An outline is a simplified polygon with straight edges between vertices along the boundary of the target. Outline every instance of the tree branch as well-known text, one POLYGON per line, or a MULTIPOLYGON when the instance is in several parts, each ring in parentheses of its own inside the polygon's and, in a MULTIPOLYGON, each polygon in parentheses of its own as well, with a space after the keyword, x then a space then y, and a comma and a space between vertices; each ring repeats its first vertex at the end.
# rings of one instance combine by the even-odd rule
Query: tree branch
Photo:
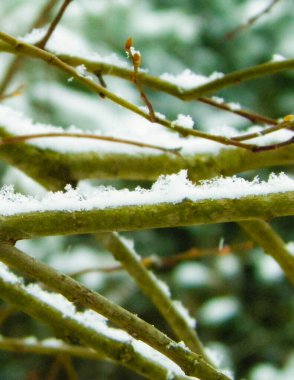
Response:
POLYGON ((55 342, 57 342, 56 346, 50 344, 50 337, 48 341, 48 339, 41 340, 26 338, 17 338, 5 337, 1 336, 0 339, 0 350, 11 351, 17 353, 28 353, 40 355, 49 355, 55 356, 61 354, 68 354, 74 357, 93 360, 105 360, 108 358, 101 352, 95 352, 94 350, 87 348, 83 346, 70 344, 64 342, 61 340, 55 342))
POLYGON ((157 309, 158 309, 173 331, 177 339, 184 342, 192 351, 201 355, 208 363, 212 364, 209 359, 199 338, 195 328, 191 327, 187 321, 181 314, 168 293, 163 289, 155 275, 147 270, 143 263, 139 259, 139 257, 135 251, 129 247, 121 237, 116 233, 109 234, 97 235, 98 241, 102 243, 104 247, 112 253, 115 259, 119 261, 125 269, 135 281, 141 290, 151 301, 157 309))
POLYGON ((226 34, 226 38, 230 40, 236 37, 236 35, 240 33, 254 24, 263 16, 267 13, 269 13, 271 10, 280 0, 272 0, 263 10, 259 12, 248 20, 247 22, 239 26, 230 32, 226 34))
POLYGON ((239 222, 239 224, 259 246, 276 261, 280 266, 289 280, 294 284, 294 257, 287 249, 284 242, 281 238, 271 227, 267 222, 260 220, 254 220, 248 221, 239 222))
POLYGON ((114 206, 109 208, 95 209, 88 211, 38 211, 8 216, 1 216, 0 238, 7 241, 14 241, 44 236, 85 234, 102 232, 123 231, 129 231, 153 228, 171 227, 193 225, 218 223, 256 219, 268 220, 275 217, 294 215, 293 191, 283 193, 273 193, 265 195, 247 196, 234 199, 206 199, 193 202, 187 198, 178 203, 170 202, 155 204, 144 204, 140 202, 131 206, 114 206))
MULTIPOLYGON (((31 294, 22 285, 4 281, 0 276, 0 297, 7 302, 14 305, 27 314, 47 324, 53 328, 62 336, 66 339, 73 342, 80 342, 93 349, 102 356, 106 355, 111 359, 129 368, 147 378, 165 380, 167 377, 167 369, 159 364, 145 357, 133 347, 132 342, 126 342, 117 340, 97 331, 83 324, 69 316, 64 317, 63 313, 51 305, 47 304, 31 294)), ((190 377, 174 374, 176 380, 188 380, 190 377)), ((222 378, 214 376, 208 378, 217 380, 222 378)), ((223 375, 222 380, 228 379, 223 375)), ((200 376, 203 380, 207 378, 200 376)))
MULTIPOLYGON (((222 144, 243 148, 255 152, 259 151, 258 146, 254 144, 245 143, 228 138, 223 136, 210 134, 205 132, 184 127, 168 120, 155 116, 155 120, 149 113, 146 113, 140 108, 111 92, 104 87, 96 83, 88 76, 81 75, 72 67, 60 60, 57 56, 36 47, 36 46, 28 44, 16 39, 0 31, 0 39, 12 47, 15 54, 27 54, 42 60, 48 64, 57 67, 82 83, 100 96, 102 94, 107 98, 114 102, 152 122, 155 122, 169 129, 178 133, 183 136, 191 136, 198 137, 221 143, 222 144)), ((232 81, 233 74, 226 76, 225 84, 222 82, 224 78, 214 81, 202 86, 196 87, 197 94, 196 98, 205 94, 201 93, 202 89, 212 84, 225 87, 229 85, 228 78, 232 81)), ((185 92, 188 101, 194 99, 193 96, 190 100, 191 90, 185 92)), ((238 74, 238 80, 242 80, 239 74, 235 73, 235 77, 238 74)), ((251 70, 257 70, 257 65, 255 68, 251 68, 251 70)), ((274 147, 271 149, 275 149, 278 147, 274 147)), ((266 65, 272 64, 271 62, 266 65)), ((218 89, 213 87, 214 90, 218 89)))
MULTIPOLYGON (((12 81, 16 74, 20 69, 22 65, 24 56, 15 56, 12 61, 8 67, 0 84, 0 95, 4 94, 4 93, 8 86, 12 81)), ((29 29, 29 30, 33 30, 35 28, 40 28, 46 21, 50 16, 52 11, 58 0, 48 0, 48 1, 45 5, 41 10, 35 21, 34 21, 29 29)))
MULTIPOLYGON (((188 169, 189 176, 193 181, 205 178, 210 178, 220 175, 228 176, 245 171, 266 167, 294 164, 294 146, 290 145, 279 149, 259 153, 257 161, 255 154, 242 149, 223 149, 217 153, 183 154, 179 155, 163 153, 159 155, 130 153, 103 153, 94 151, 82 153, 65 153, 37 147, 32 144, 0 145, 0 158, 21 170, 44 186, 51 190, 60 190, 68 183, 76 184, 79 180, 91 178, 112 179, 153 180, 157 179, 159 175, 176 173, 183 169, 188 169)), ((12 137, 0 125, 0 136, 5 138, 12 137)))
MULTIPOLYGON (((222 375, 204 361, 200 356, 195 354, 173 341, 154 327, 121 307, 111 302, 96 292, 92 291, 73 279, 63 274, 58 272, 49 266, 40 262, 9 244, 5 243, 0 243, 0 260, 9 266, 43 283, 55 291, 61 294, 69 300, 77 305, 93 310, 107 318, 135 338, 141 340, 168 357, 180 366, 187 375, 196 376, 204 380, 226 380, 226 376, 222 375)), ((100 342, 98 352, 104 351, 107 356, 119 358, 123 361, 121 354, 122 346, 121 342, 117 343, 118 345, 119 355, 112 350, 112 348, 100 342)), ((10 292, 18 292, 14 284, 10 284, 10 292)), ((26 307, 18 297, 15 302, 21 302, 22 310, 27 311, 26 307)), ((5 289, 0 292, 3 299, 7 301, 6 294, 5 289)), ((131 362, 127 361, 123 364, 130 366, 131 362)), ((145 360, 144 356, 137 359, 145 360)), ((13 298, 8 301, 14 303, 13 298)), ((90 345, 97 350, 97 346, 90 345)), ((55 317, 53 315, 51 325, 55 317)), ((65 321, 69 318, 63 318, 65 321)), ((89 342, 85 343, 89 346, 89 342)), ((76 326, 72 328, 75 330, 76 326)))
POLYGON ((64 13, 71 2, 73 0, 64 0, 62 5, 59 11, 56 16, 53 20, 49 27, 47 32, 43 38, 37 44, 38 47, 42 49, 44 49, 47 43, 57 26, 61 19, 64 14, 64 13))

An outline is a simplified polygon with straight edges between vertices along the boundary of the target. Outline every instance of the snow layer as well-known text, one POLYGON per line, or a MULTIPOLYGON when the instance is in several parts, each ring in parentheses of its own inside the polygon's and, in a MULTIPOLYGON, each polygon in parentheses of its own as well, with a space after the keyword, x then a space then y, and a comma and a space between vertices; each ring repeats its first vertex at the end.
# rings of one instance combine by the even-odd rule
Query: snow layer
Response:
POLYGON ((253 195, 262 195, 274 193, 294 191, 294 180, 288 177, 283 172, 279 175, 272 174, 269 178, 267 182, 261 181, 256 177, 252 182, 247 181, 243 178, 233 177, 224 178, 222 177, 211 180, 205 180, 196 186, 187 179, 187 170, 183 170, 176 174, 161 177, 153 184, 152 188, 147 190, 139 187, 132 191, 126 189, 118 190, 112 187, 92 187, 85 184, 81 188, 74 189, 69 185, 66 186, 64 191, 50 192, 39 198, 30 196, 25 196, 19 193, 15 193, 13 186, 4 186, 0 191, 0 215, 9 215, 32 212, 42 212, 55 210, 71 212, 75 211, 79 211, 136 205, 150 205, 170 202, 169 203, 177 204, 185 199, 189 199, 195 202, 206 199, 220 199, 225 198, 233 199, 253 195))
MULTIPOLYGON (((99 103, 95 103, 96 113, 101 113, 106 120, 107 124, 111 124, 111 137, 121 138, 154 145, 159 145, 164 148, 170 149, 181 148, 181 154, 188 155, 206 153, 216 154, 222 149, 231 149, 233 148, 207 139, 191 137, 182 137, 175 133, 158 124, 150 122, 135 114, 128 112, 126 117, 119 114, 118 118, 113 117, 113 108, 108 112, 105 108, 101 109, 99 103)), ((142 153, 157 155, 163 153, 157 150, 146 148, 143 149, 138 147, 120 143, 116 143, 86 138, 54 137, 49 138, 41 138, 27 141, 27 143, 37 146, 41 148, 66 153, 96 152, 102 154, 106 152, 135 154, 142 153)), ((90 133, 100 135, 110 136, 109 129, 105 127, 103 131, 87 131, 80 129, 73 125, 66 129, 60 127, 33 122, 32 120, 21 113, 6 106, 0 105, 0 128, 2 128, 10 134, 17 135, 43 133, 90 133)), ((249 141, 252 143, 269 144, 284 141, 292 137, 292 132, 288 130, 282 130, 249 141)), ((211 131, 207 131, 208 133, 221 135, 226 137, 235 136, 241 133, 233 128, 216 124, 211 131)), ((182 120, 176 120, 184 123, 184 127, 193 127, 193 120, 188 116, 181 115, 182 120)), ((254 126, 248 130, 247 133, 262 131, 264 128, 260 126, 254 126)), ((76 100, 70 98, 69 102, 73 108, 76 100)), ((66 95, 63 93, 58 94, 58 99, 62 99, 66 95)), ((158 117, 164 119, 164 115, 156 113, 158 117)), ((79 102, 76 107, 82 107, 79 102)))
MULTIPOLYGON (((57 29, 53 33, 45 47, 50 51, 56 54, 63 54, 71 56, 79 56, 93 62, 97 62, 104 63, 126 68, 129 67, 128 63, 118 58, 116 54, 112 54, 105 56, 100 56, 97 52, 92 52, 91 48, 84 39, 82 39, 79 35, 68 29, 63 26, 59 25, 57 29)), ((41 28, 39 29, 35 29, 23 37, 18 39, 30 44, 34 44, 41 40, 45 34, 47 29, 45 28, 41 28)))
POLYGON ((202 85, 211 81, 213 81, 221 78, 225 75, 223 73, 217 72, 212 73, 209 77, 199 74, 193 73, 191 70, 187 69, 181 73, 177 75, 169 74, 170 73, 165 73, 160 76, 160 78, 176 85, 180 88, 184 90, 188 90, 202 85))

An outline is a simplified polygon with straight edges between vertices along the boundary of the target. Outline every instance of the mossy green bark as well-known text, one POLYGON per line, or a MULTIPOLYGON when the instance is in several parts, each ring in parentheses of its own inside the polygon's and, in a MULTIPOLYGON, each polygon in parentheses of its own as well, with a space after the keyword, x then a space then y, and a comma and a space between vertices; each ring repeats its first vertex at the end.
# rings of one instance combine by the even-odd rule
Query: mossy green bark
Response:
MULTIPOLYGON (((111 359, 127 367, 140 374, 144 377, 150 379, 157 379, 166 380, 167 376, 167 370, 159 364, 154 362, 136 351, 130 343, 121 342, 118 340, 112 339, 95 330, 80 323, 67 315, 66 319, 61 312, 28 293, 25 289, 12 283, 6 282, 0 277, 0 297, 7 302, 15 306, 27 314, 48 324, 66 341, 83 344, 92 348, 103 356, 106 355, 111 359)), ((175 376, 178 380, 185 380, 186 376, 175 376)))
MULTIPOLYGON (((151 325, 119 306, 111 302, 96 292, 90 290, 75 280, 70 277, 58 272, 54 269, 19 250, 9 243, 0 243, 0 260, 10 267, 15 269, 22 273, 43 283, 75 304, 95 311, 104 316, 135 338, 141 340, 168 357, 180 366, 187 375, 196 376, 204 380, 227 380, 226 376, 218 372, 203 360, 201 356, 193 353, 175 342, 151 325)), ((0 297, 12 304, 19 302, 20 309, 30 314, 30 310, 26 302, 25 297, 21 297, 24 291, 15 284, 10 284, 7 292, 8 285, 3 282, 0 276, 0 297), (13 292, 17 295, 19 290, 20 299, 14 300, 13 292)), ((109 355, 108 354, 111 347, 107 346, 107 340, 104 348, 104 343, 100 343, 99 351, 105 352, 109 356, 122 363, 127 366, 131 367, 134 352, 131 349, 128 360, 124 359, 123 353, 119 348, 118 355, 115 351, 109 355)), ((43 319, 42 306, 32 315, 38 318, 43 319)), ((61 330, 66 336, 71 337, 71 329, 61 326, 61 330)), ((57 322, 46 320, 53 326, 57 325, 60 316, 56 316, 57 322)), ((77 329, 77 337, 81 329, 77 329)), ((92 347, 90 341, 86 343, 92 347)), ((34 306, 36 300, 32 300, 34 306)), ((71 328, 75 331, 75 325, 71 328)), ((141 360, 147 360, 143 356, 141 360)), ((95 336, 90 334, 95 340, 95 336)))
MULTIPOLYGON (((157 154, 145 153, 142 148, 142 154, 137 153, 129 154, 92 152, 80 153, 63 153, 47 149, 43 149, 29 143, 19 143, 7 145, 0 145, 0 158, 6 162, 22 171, 48 189, 53 190, 60 190, 68 183, 75 185, 79 180, 88 179, 116 179, 139 180, 156 180, 160 175, 176 173, 187 168, 190 180, 197 180, 210 178, 220 175, 227 176, 250 170, 279 165, 294 165, 294 145, 287 146, 276 150, 258 153, 253 153, 239 148, 235 149, 222 149, 217 153, 205 153, 179 156, 167 153, 157 154)), ((0 126, 0 136, 5 137, 11 136, 6 132, 4 128, 0 126)))
POLYGON ((294 215, 294 191, 284 193, 275 193, 267 195, 250 196, 233 199, 200 200, 196 202, 186 199, 177 204, 165 203, 146 205, 125 206, 102 209, 93 209, 89 211, 52 211, 27 213, 0 217, 0 238, 5 241, 14 241, 44 236, 82 234, 118 231, 131 231, 144 229, 181 226, 218 223, 256 219, 268 220, 276 217, 294 215))
POLYGON ((167 322, 174 333, 178 340, 183 341, 192 351, 201 355, 210 364, 210 359, 206 354, 203 346, 194 327, 191 327, 187 321, 182 315, 172 300, 170 295, 163 289, 155 275, 148 270, 138 258, 137 253, 126 244, 124 240, 120 238, 118 234, 114 233, 96 235, 98 240, 105 246, 122 265, 130 275, 136 282, 138 286, 146 296, 150 299, 153 304, 159 311, 167 322))

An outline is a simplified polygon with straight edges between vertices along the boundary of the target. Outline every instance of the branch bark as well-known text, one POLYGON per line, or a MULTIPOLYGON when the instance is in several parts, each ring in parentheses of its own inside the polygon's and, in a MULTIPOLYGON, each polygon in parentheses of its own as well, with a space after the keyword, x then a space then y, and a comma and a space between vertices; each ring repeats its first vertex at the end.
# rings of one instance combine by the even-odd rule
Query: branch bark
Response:
POLYGON ((187 322, 173 302, 169 294, 163 289, 154 273, 149 272, 142 262, 139 259, 139 257, 135 251, 129 247, 121 237, 115 233, 103 234, 97 235, 98 241, 104 245, 122 265, 136 282, 141 291, 149 298, 153 304, 160 312, 169 325, 177 338, 185 343, 192 351, 201 355, 206 361, 212 365, 209 358, 206 354, 203 346, 194 327, 191 327, 187 322))
MULTIPOLYGON (((68 315, 65 319, 62 312, 50 305, 33 296, 23 287, 10 282, 6 282, 0 275, 0 298, 15 306, 34 318, 38 319, 49 325, 59 333, 59 335, 72 342, 79 342, 95 350, 97 354, 106 355, 111 359, 129 368, 147 378, 154 379, 166 380, 168 373, 167 369, 159 364, 143 356, 140 352, 136 351, 131 343, 122 342, 106 336, 90 327, 84 325, 68 315)), ((189 380, 188 376, 173 374, 177 380, 189 380)), ((220 377, 200 377, 204 380, 209 379, 221 379, 226 380, 226 376, 220 377)))
POLYGON ((101 209, 93 209, 89 211, 55 211, 33 212, 0 217, 0 239, 7 241, 14 241, 44 236, 85 234, 90 233, 121 231, 130 231, 153 228, 170 227, 240 221, 259 219, 267 220, 279 216, 288 216, 294 214, 293 191, 283 193, 274 193, 266 195, 252 196, 246 196, 234 199, 208 199, 194 202, 186 199, 178 203, 164 203, 148 205, 141 204, 130 206, 124 206, 101 209))
MULTIPOLYGON (((227 377, 218 372, 204 361, 201 356, 193 353, 175 342, 151 325, 119 306, 111 302, 96 292, 90 290, 70 277, 58 272, 49 266, 36 260, 8 243, 0 243, 0 260, 10 267, 15 269, 28 276, 40 281, 52 289, 61 294, 69 300, 77 305, 93 310, 107 318, 135 338, 141 340, 168 357, 180 366, 187 375, 196 376, 204 380, 227 380, 227 377)), ((0 277, 0 283, 2 286, 1 296, 5 301, 9 295, 8 302, 14 304, 20 301, 21 309, 26 312, 31 310, 26 308, 26 301, 21 300, 23 290, 13 284, 6 284, 2 282, 0 277)), ((100 344, 98 351, 103 351, 109 356, 113 358, 112 347, 105 346, 100 344)), ((47 323, 55 325, 54 320, 54 315, 47 323)), ((119 359, 121 356, 121 342, 119 345, 119 359)), ((79 330, 75 324, 73 330, 77 329, 77 335, 79 330)), ((39 317, 37 313, 32 316, 39 317)), ((42 314, 43 319, 47 316, 42 314)), ((34 300, 30 301, 35 305, 34 300)), ((126 365, 131 364, 127 361, 126 365)))
POLYGON ((265 253, 269 254, 280 266, 289 280, 294 286, 294 257, 287 249, 284 242, 281 238, 272 228, 267 222, 260 220, 256 220, 252 221, 245 221, 238 223, 248 234, 260 247, 264 249, 265 253))

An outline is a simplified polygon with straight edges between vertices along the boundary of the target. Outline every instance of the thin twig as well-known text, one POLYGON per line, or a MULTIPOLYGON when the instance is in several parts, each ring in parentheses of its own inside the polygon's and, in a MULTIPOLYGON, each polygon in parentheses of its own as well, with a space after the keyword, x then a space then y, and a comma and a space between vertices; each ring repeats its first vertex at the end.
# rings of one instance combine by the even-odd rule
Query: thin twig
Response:
POLYGON ((34 139, 45 138, 63 138, 61 137, 70 138, 81 138, 99 140, 130 145, 139 147, 144 148, 148 148, 179 155, 180 148, 171 148, 171 149, 158 146, 150 144, 123 139, 107 136, 101 136, 93 134, 85 133, 54 133, 52 132, 50 133, 30 134, 26 135, 22 135, 10 137, 0 138, 0 145, 13 144, 23 142, 34 139))
MULTIPOLYGON (((21 53, 31 55, 44 61, 49 64, 57 67, 79 81, 98 94, 103 93, 107 98, 129 110, 141 116, 150 121, 152 118, 149 113, 144 112, 143 110, 131 103, 111 92, 99 84, 93 82, 91 78, 81 75, 72 67, 60 60, 57 56, 30 44, 25 43, 10 36, 0 31, 0 39, 10 45, 15 53, 21 53)), ((256 152, 260 151, 258 146, 254 144, 243 143, 224 136, 215 135, 189 128, 183 127, 168 120, 155 116, 155 122, 184 136, 193 136, 217 142, 224 145, 238 147, 246 149, 252 152, 256 152)), ((190 96, 193 93, 192 100, 195 96, 194 91, 200 91, 201 96, 202 89, 210 86, 210 84, 206 84, 191 92, 187 90, 186 95, 190 96)), ((224 83, 224 77, 216 81, 221 88, 226 87, 224 83)), ((229 83, 238 74, 236 73, 227 76, 230 78, 229 83)), ((269 146, 266 150, 276 149, 269 146)), ((266 149, 262 146, 262 150, 266 149)))
POLYGON ((78 345, 73 345, 66 343, 61 340, 56 340, 56 346, 50 345, 48 340, 29 340, 25 338, 0 337, 0 350, 11 351, 17 353, 19 352, 24 353, 29 353, 41 355, 48 355, 53 356, 65 353, 75 357, 87 359, 96 360, 102 359, 104 360, 107 358, 102 354, 98 353, 91 349, 78 345))
MULTIPOLYGON (((6 70, 6 71, 0 85, 0 96, 4 93, 8 86, 12 81, 15 76, 20 69, 22 65, 24 57, 22 56, 16 56, 12 61, 6 70)), ((53 8, 58 1, 59 0, 49 0, 41 10, 35 21, 34 21, 29 29, 30 30, 32 30, 36 28, 40 28, 47 20, 50 16, 53 8)))
POLYGON ((64 1, 59 11, 56 16, 53 20, 49 27, 47 32, 43 38, 36 44, 39 48, 44 49, 48 41, 56 28, 58 24, 61 20, 62 16, 63 16, 66 9, 73 0, 64 0, 64 1))
POLYGON ((205 97, 201 97, 196 100, 203 103, 208 104, 214 107, 227 111, 245 118, 251 121, 251 122, 267 124, 270 125, 275 125, 279 123, 274 119, 268 117, 248 110, 242 109, 233 109, 230 105, 230 104, 223 102, 219 102, 215 100, 212 98, 205 97))
MULTIPOLYGON (((193 247, 187 251, 166 257, 161 258, 157 256, 153 255, 146 257, 141 259, 140 262, 145 268, 152 269, 156 271, 166 270, 168 268, 173 267, 183 262, 188 261, 192 261, 197 260, 200 258, 212 255, 226 255, 237 251, 240 252, 247 251, 253 248, 253 245, 251 241, 234 245, 226 245, 221 248, 201 249, 193 247)), ((107 267, 93 267, 85 268, 82 270, 76 271, 69 274, 72 277, 78 277, 86 274, 93 273, 111 273, 123 270, 123 265, 120 264, 107 267)))
POLYGON ((289 145, 294 144, 294 135, 293 137, 287 140, 280 143, 278 143, 262 146, 257 146, 253 149, 253 153, 263 152, 266 151, 278 149, 282 147, 288 146, 289 145))
MULTIPOLYGON (((287 122, 283 121, 283 122, 273 126, 264 129, 260 131, 241 135, 240 136, 232 137, 233 140, 238 141, 243 141, 251 139, 260 137, 277 131, 283 129, 290 129, 294 126, 294 122, 287 122)), ((255 149, 261 149, 264 147, 260 146, 262 147, 258 147, 255 149)), ((271 150, 267 148, 271 145, 268 145, 266 150, 271 150)))
POLYGON ((0 101, 6 100, 6 99, 14 97, 21 95, 26 86, 25 84, 20 84, 16 89, 11 92, 0 95, 0 101))
POLYGON ((239 26, 230 32, 226 34, 226 38, 229 40, 231 40, 236 37, 236 35, 240 33, 254 24, 263 16, 267 13, 269 13, 271 10, 280 0, 273 0, 266 6, 267 7, 255 15, 253 17, 249 18, 247 22, 239 26))

